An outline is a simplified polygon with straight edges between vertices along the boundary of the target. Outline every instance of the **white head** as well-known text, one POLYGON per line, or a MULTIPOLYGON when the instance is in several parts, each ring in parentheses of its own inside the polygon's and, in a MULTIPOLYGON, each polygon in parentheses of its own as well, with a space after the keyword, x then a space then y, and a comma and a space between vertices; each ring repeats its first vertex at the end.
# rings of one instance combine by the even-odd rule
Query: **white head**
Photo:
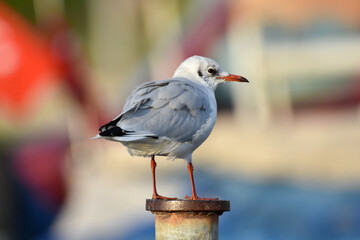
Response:
POLYGON ((190 80, 199 84, 204 85, 213 90, 215 90, 218 85, 224 83, 228 81, 247 82, 249 81, 246 78, 228 73, 221 68, 218 63, 211 59, 205 57, 199 56, 192 56, 187 59, 183 62, 180 65, 176 70, 173 77, 179 77, 186 78, 190 80))

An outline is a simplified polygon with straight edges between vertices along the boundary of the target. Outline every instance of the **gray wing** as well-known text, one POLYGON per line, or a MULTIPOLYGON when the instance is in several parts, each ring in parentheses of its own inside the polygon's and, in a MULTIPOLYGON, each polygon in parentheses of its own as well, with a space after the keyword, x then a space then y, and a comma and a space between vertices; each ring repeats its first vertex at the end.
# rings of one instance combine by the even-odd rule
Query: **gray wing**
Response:
POLYGON ((170 79, 161 81, 145 83, 136 88, 128 98, 124 107, 124 111, 117 117, 119 121, 115 124, 129 135, 140 135, 150 137, 165 137, 173 140, 182 142, 187 141, 191 141, 193 136, 201 127, 209 117, 210 113, 210 104, 209 97, 200 86, 187 80, 170 79))

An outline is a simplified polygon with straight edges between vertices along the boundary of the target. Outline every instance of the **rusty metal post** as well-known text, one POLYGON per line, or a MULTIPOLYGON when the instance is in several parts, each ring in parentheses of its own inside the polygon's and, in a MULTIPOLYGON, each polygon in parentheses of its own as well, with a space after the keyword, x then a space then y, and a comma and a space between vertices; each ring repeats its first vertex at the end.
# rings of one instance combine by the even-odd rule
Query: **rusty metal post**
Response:
POLYGON ((156 240, 178 240, 182 239, 186 240, 193 239, 201 239, 218 240, 218 222, 219 216, 225 211, 230 211, 230 201, 224 200, 211 200, 207 201, 199 200, 172 200, 150 199, 146 199, 146 210, 152 212, 155 216, 155 230, 156 240))

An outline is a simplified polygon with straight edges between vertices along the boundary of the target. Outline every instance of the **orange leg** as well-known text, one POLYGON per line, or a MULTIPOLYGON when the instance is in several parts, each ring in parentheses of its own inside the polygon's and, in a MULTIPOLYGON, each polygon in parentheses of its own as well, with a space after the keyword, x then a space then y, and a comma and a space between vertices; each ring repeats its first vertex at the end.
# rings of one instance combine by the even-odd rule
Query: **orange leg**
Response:
POLYGON ((152 156, 151 161, 152 176, 153 182, 153 194, 152 199, 157 199, 170 200, 174 200, 178 198, 172 198, 166 197, 159 195, 158 194, 156 188, 155 171, 155 169, 157 165, 154 158, 156 157, 152 156))
POLYGON ((218 200, 218 198, 201 198, 197 196, 195 188, 193 173, 194 168, 192 164, 193 163, 188 163, 188 169, 190 176, 191 183, 192 189, 192 196, 191 198, 187 196, 185 196, 185 199, 190 200, 218 200))

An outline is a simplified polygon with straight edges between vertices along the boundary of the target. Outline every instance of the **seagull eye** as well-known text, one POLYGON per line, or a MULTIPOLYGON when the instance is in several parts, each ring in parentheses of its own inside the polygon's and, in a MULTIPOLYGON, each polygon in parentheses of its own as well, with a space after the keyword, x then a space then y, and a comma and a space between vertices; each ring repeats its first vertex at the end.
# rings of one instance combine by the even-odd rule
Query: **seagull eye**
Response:
POLYGON ((207 72, 210 74, 213 74, 217 71, 213 68, 208 68, 207 72))

